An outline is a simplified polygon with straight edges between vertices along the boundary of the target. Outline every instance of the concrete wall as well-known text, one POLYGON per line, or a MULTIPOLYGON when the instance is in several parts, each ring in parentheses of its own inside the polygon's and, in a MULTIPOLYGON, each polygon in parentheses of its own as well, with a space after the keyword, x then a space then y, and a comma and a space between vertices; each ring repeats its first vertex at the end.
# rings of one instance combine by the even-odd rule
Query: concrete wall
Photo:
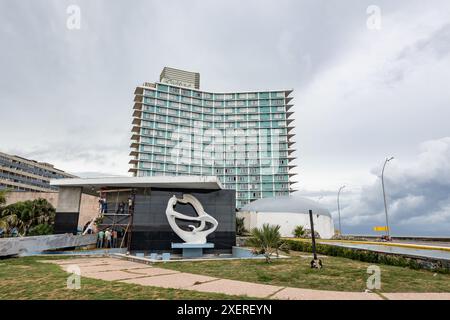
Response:
MULTIPOLYGON (((6 205, 29 200, 33 200, 41 198, 46 199, 50 203, 56 208, 58 207, 59 193, 57 192, 9 192, 7 195, 7 201, 6 205)), ((82 194, 80 208, 80 213, 79 217, 78 226, 81 227, 85 225, 89 221, 93 218, 97 216, 98 212, 98 197, 92 196, 93 195, 82 194)))
POLYGON ((0 257, 5 256, 11 256, 15 255, 24 256, 43 251, 72 247, 83 246, 94 244, 96 241, 96 235, 91 235, 77 236, 66 234, 60 235, 33 236, 29 237, 13 237, 0 239, 0 257))
MULTIPOLYGON (((294 236, 293 232, 296 226, 301 225, 306 229, 310 229, 310 221, 309 214, 297 213, 267 212, 262 213, 260 212, 238 212, 236 215, 244 218, 244 225, 247 230, 251 230, 253 228, 261 228, 263 224, 280 225, 280 232, 282 237, 292 237, 294 236)), ((314 223, 314 228, 319 234, 322 239, 330 239, 334 234, 334 226, 333 221, 330 217, 323 215, 313 215, 314 223)))

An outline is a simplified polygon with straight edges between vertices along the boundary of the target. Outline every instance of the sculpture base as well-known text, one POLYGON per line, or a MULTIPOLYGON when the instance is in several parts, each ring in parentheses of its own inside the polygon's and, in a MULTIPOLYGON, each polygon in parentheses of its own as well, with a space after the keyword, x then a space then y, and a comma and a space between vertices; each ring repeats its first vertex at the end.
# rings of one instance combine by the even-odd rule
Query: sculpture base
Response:
POLYGON ((209 249, 214 248, 214 243, 206 243, 202 244, 192 243, 172 243, 171 246, 172 249, 182 249, 182 254, 183 258, 195 258, 202 257, 203 255, 203 249, 209 249))

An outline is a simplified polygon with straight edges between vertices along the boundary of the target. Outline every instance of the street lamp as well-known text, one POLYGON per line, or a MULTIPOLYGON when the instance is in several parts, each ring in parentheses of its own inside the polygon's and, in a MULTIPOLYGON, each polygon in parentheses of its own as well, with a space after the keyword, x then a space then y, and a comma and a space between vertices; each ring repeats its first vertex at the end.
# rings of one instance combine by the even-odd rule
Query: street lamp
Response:
POLYGON ((341 186, 338 192, 337 200, 338 210, 338 216, 339 230, 339 234, 342 235, 341 223, 340 206, 340 195, 341 191, 347 186, 343 185, 345 186, 341 186))
POLYGON ((394 157, 389 157, 391 158, 386 158, 383 166, 382 173, 381 178, 382 176, 382 186, 384 202, 385 211, 386 219, 386 224, 387 238, 390 239, 390 234, 388 216, 388 212, 386 198, 384 180, 384 173, 386 165, 388 162, 394 159, 394 157))

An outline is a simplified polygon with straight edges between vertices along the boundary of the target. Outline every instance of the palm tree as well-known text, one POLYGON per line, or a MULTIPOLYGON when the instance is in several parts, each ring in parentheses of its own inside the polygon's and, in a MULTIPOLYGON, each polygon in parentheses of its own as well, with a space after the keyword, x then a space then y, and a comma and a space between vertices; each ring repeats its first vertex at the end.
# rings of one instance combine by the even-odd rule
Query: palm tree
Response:
POLYGON ((278 257, 278 251, 283 251, 287 252, 288 250, 284 242, 282 241, 281 236, 279 231, 280 225, 272 226, 268 224, 263 224, 262 228, 255 228, 251 230, 251 237, 246 244, 255 248, 255 253, 264 255, 267 263, 271 263, 271 256, 275 253, 278 257))
POLYGON ((55 210, 51 204, 45 199, 36 199, 38 200, 18 202, 5 207, 0 210, 0 227, 7 233, 11 233, 11 229, 15 229, 20 236, 26 236, 32 228, 41 225, 53 225, 55 214, 55 210))

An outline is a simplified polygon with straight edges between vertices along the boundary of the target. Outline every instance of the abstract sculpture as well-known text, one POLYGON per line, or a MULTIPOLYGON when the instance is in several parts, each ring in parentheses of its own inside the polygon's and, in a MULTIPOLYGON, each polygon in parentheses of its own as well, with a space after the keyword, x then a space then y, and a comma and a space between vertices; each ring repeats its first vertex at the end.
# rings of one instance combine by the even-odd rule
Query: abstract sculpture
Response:
POLYGON ((166 210, 166 214, 169 224, 175 233, 183 240, 187 243, 196 244, 206 244, 207 241, 206 237, 217 229, 218 224, 217 220, 205 212, 201 203, 193 196, 189 194, 184 194, 182 198, 178 199, 175 195, 169 199, 166 210), (185 204, 190 203, 195 210, 198 216, 196 217, 185 215, 175 211, 174 208, 177 203, 178 202, 185 204), (187 221, 201 222, 199 226, 189 225, 192 230, 188 231, 182 229, 176 224, 176 219, 187 221), (211 228, 204 230, 207 226, 206 223, 212 224, 211 228))

